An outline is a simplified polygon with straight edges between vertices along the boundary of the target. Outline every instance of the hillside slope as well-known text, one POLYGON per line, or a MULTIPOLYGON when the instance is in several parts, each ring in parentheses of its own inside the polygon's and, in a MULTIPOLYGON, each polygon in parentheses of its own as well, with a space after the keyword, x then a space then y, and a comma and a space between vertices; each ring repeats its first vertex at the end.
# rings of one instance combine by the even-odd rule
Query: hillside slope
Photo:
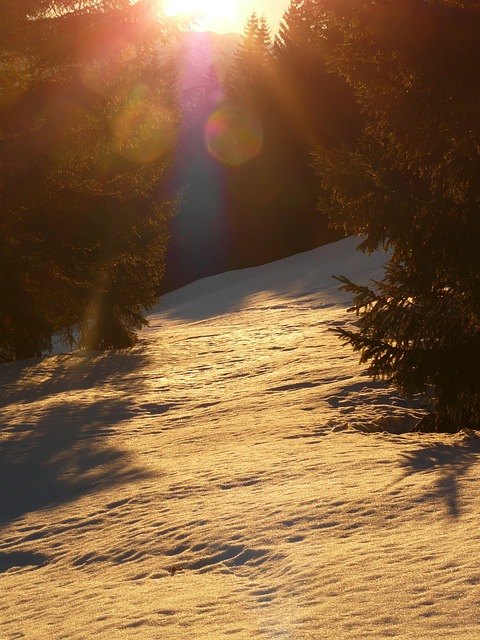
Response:
POLYGON ((420 401, 409 404, 386 385, 371 382, 350 350, 342 346, 330 329, 350 321, 345 295, 340 293, 330 275, 340 273, 362 282, 381 276, 383 255, 363 256, 354 251, 355 242, 349 239, 269 265, 212 277, 165 296, 136 348, 109 353, 67 354, 0 366, 2 390, 0 444, 0 633, 1 640, 232 639, 245 639, 478 638, 480 593, 478 506, 480 495, 479 441, 460 435, 455 438, 400 434, 425 411, 420 401))

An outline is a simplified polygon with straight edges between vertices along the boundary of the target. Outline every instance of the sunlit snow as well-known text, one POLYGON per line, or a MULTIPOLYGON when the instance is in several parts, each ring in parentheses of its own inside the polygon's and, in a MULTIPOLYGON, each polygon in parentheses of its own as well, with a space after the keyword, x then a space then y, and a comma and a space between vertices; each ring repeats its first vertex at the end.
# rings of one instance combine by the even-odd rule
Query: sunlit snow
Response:
POLYGON ((1 366, 0 475, 0 636, 1 640, 243 639, 480 638, 480 538, 478 509, 480 494, 479 441, 460 436, 421 436, 404 432, 427 410, 420 399, 410 403, 385 384, 371 382, 349 348, 344 346, 330 329, 355 320, 346 310, 349 300, 330 276, 342 274, 362 283, 381 276, 384 255, 364 256, 354 251, 356 241, 349 239, 272 264, 208 278, 165 296, 134 349, 107 353, 70 353, 1 366))

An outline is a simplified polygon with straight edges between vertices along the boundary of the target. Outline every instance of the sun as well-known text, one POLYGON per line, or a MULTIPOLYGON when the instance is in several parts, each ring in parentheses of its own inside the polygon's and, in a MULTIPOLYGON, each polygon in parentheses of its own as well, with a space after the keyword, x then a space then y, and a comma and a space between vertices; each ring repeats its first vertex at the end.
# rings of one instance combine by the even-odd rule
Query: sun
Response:
POLYGON ((165 4, 165 12, 167 16, 183 15, 189 17, 192 21, 192 28, 196 30, 207 31, 216 31, 222 33, 233 31, 239 31, 242 27, 242 21, 238 7, 238 0, 167 0, 165 4))

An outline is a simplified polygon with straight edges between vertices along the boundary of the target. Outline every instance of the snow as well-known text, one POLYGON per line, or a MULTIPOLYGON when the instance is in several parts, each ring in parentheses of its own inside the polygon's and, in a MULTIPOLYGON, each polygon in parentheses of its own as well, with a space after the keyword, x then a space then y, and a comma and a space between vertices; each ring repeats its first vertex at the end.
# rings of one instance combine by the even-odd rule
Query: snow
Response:
POLYGON ((426 411, 421 399, 408 402, 387 385, 370 381, 354 354, 329 330, 354 320, 346 311, 349 301, 330 275, 341 274, 363 283, 382 276, 383 254, 360 255, 352 238, 272 264, 208 278, 165 296, 134 349, 105 353, 68 353, 1 366, 0 482, 0 639, 129 639, 223 639, 480 638, 480 586, 478 508, 480 493, 479 440, 458 436, 426 436, 404 432, 426 411))

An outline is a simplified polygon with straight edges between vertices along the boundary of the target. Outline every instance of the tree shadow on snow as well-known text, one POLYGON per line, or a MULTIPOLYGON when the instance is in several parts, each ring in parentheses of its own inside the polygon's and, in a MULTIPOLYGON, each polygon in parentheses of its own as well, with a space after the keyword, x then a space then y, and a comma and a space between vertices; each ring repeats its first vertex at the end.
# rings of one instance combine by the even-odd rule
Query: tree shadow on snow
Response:
POLYGON ((432 489, 425 495, 425 499, 444 501, 450 516, 456 518, 461 515, 459 492, 459 479, 466 474, 471 466, 479 462, 480 452, 480 440, 472 440, 465 443, 440 444, 425 445, 410 453, 403 455, 402 467, 404 468, 406 477, 418 473, 435 473, 435 483, 432 489))
POLYGON ((48 557, 45 555, 40 553, 28 551, 14 551, 12 552, 0 552, 0 574, 5 572, 13 568, 23 568, 27 567, 34 568, 40 567, 44 565, 48 562, 48 557))
MULTIPOLYGON (((46 362, 36 361, 29 364, 32 384, 27 383, 29 376, 22 375, 12 380, 6 396, 16 401, 2 419, 0 438, 0 525, 4 525, 32 511, 72 501, 83 494, 136 479, 147 475, 136 467, 129 453, 121 449, 110 439, 117 432, 119 424, 133 416, 131 401, 114 382, 115 377, 121 384, 122 377, 132 372, 132 366, 142 366, 137 359, 115 370, 115 354, 112 362, 104 361, 105 377, 101 375, 97 362, 90 361, 87 368, 94 367, 86 378, 69 368, 65 369, 62 359, 56 367, 56 359, 52 359, 45 374, 46 362), (94 386, 101 383, 114 385, 114 389, 103 388, 101 397, 94 386), (76 398, 73 392, 79 389, 92 389, 76 398)), ((3 397, 2 407, 9 406, 3 397)))
POLYGON ((114 384, 119 391, 131 391, 136 381, 136 372, 145 368, 148 364, 148 357, 139 348, 98 352, 77 352, 37 359, 26 360, 0 365, 0 383, 2 390, 0 397, 0 409, 17 402, 23 403, 47 396, 73 391, 92 389, 96 387, 114 384))

